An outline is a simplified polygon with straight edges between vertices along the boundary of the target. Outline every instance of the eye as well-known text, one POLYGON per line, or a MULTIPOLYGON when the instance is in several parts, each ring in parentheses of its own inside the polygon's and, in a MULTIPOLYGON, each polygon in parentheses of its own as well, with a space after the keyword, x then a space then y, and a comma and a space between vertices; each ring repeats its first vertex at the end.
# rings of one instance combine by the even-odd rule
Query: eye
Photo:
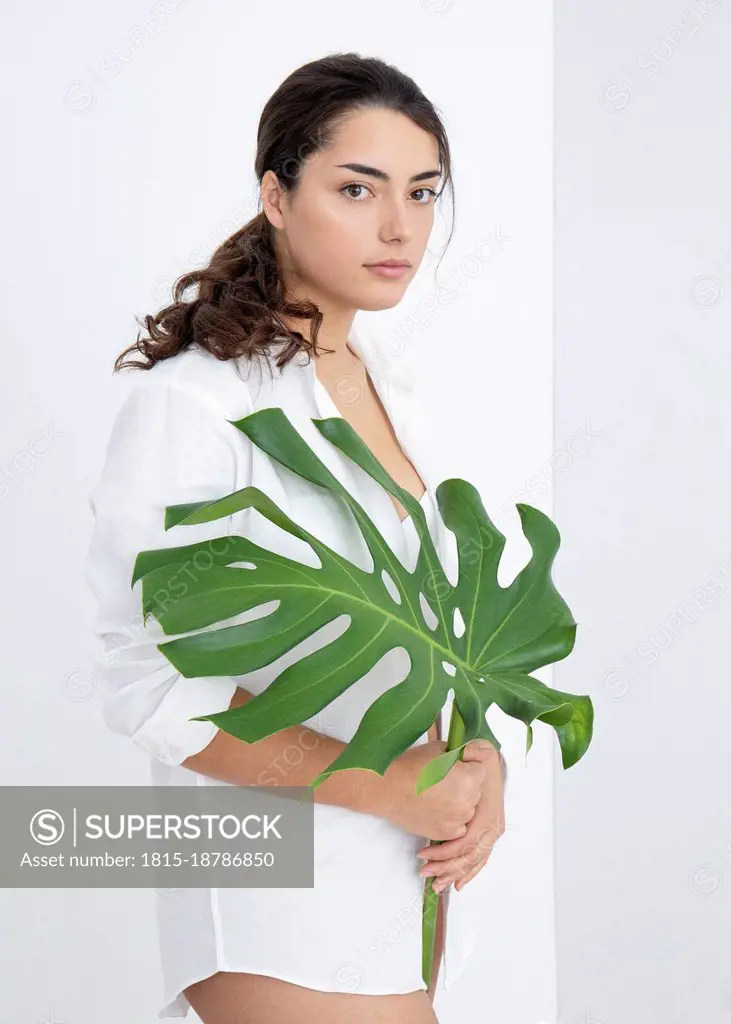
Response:
MULTIPOLYGON (((427 187, 423 187, 414 191, 417 192, 426 193, 430 197, 434 199, 438 196, 435 190, 427 187)), ((420 202, 419 205, 430 205, 430 199, 428 199, 427 202, 420 202)))
POLYGON ((346 194, 346 199, 348 198, 356 202, 360 201, 360 197, 354 197, 351 195, 347 195, 347 190, 352 189, 364 189, 367 187, 365 185, 358 183, 353 183, 346 185, 340 190, 341 194, 346 194))

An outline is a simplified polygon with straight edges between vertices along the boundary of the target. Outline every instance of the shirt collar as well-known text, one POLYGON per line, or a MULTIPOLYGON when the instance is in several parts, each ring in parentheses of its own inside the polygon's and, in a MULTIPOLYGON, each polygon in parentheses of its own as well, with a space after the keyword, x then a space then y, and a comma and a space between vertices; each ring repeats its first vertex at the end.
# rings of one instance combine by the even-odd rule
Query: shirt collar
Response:
MULTIPOLYGON (((402 447, 427 487, 434 491, 436 483, 431 464, 431 453, 427 442, 422 439, 421 421, 422 409, 416 391, 413 372, 409 373, 405 364, 353 324, 349 333, 348 343, 361 359, 381 399, 402 447)), ((323 418, 342 415, 315 374, 315 363, 306 352, 298 352, 292 361, 300 366, 307 377, 319 415, 323 418)))

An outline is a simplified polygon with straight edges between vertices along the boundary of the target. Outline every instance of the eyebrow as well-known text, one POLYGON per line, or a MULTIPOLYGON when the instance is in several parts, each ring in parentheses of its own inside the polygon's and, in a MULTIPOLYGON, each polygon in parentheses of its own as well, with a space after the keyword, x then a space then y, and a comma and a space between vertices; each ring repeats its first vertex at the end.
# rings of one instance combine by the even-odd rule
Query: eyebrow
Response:
MULTIPOLYGON (((391 180, 390 176, 384 171, 368 165, 357 163, 348 163, 335 166, 342 168, 349 169, 357 173, 373 177, 387 182, 391 180)), ((411 176, 408 182, 415 182, 441 176, 441 171, 437 170, 427 170, 411 176)))

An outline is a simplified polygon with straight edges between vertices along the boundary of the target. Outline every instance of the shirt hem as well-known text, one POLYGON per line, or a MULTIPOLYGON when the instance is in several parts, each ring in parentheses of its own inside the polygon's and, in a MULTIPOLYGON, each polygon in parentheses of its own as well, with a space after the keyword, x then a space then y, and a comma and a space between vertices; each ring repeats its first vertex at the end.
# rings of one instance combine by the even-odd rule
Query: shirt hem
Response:
POLYGON ((315 991, 324 992, 338 992, 342 994, 350 994, 370 996, 405 994, 426 989, 423 979, 419 978, 419 984, 396 988, 391 988, 378 991, 365 991, 360 990, 356 993, 350 993, 331 987, 326 988, 307 982, 288 973, 251 969, 244 967, 233 967, 229 965, 222 965, 211 971, 197 972, 195 976, 180 986, 175 994, 167 993, 162 1009, 157 1013, 158 1019, 187 1016, 191 1006, 184 993, 184 989, 197 982, 212 976, 219 971, 239 973, 249 973, 284 981, 315 991))

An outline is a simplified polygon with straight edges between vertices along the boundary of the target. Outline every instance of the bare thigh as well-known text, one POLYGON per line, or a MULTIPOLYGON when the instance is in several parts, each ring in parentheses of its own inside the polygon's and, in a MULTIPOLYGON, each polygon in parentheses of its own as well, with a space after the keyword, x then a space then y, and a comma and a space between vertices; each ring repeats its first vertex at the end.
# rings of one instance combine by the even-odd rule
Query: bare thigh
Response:
POLYGON ((370 995, 322 992, 263 975, 234 972, 218 972, 184 989, 189 1002, 204 1024, 332 1024, 424 1024, 438 1024, 428 992, 424 990, 392 995, 370 995))

